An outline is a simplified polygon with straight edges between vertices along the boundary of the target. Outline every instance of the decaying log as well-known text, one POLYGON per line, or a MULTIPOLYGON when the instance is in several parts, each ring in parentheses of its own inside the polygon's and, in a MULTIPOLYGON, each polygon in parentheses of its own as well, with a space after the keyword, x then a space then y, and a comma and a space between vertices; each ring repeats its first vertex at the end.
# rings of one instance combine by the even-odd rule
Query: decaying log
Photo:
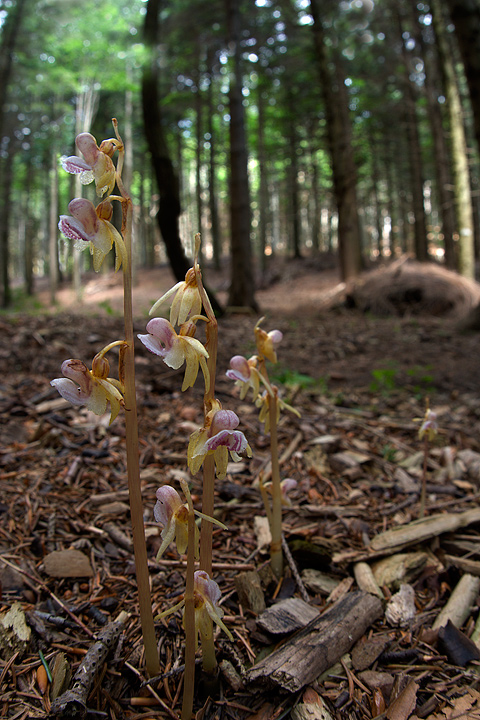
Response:
POLYGON ((398 551, 413 544, 420 543, 447 532, 452 532, 458 529, 480 521, 480 508, 475 508, 458 514, 448 513, 426 517, 420 520, 416 520, 406 525, 398 526, 379 534, 373 538, 370 544, 370 550, 375 552, 382 551, 398 551))
POLYGON ((338 661, 364 633, 369 626, 383 614, 382 604, 378 597, 358 591, 349 594, 307 625, 279 648, 252 668, 247 675, 248 682, 266 684, 292 692, 296 692, 312 681, 338 661))
POLYGON ((51 716, 63 720, 83 720, 87 713, 87 699, 94 681, 102 667, 108 655, 118 640, 128 617, 127 613, 122 611, 116 621, 110 623, 99 632, 96 642, 91 646, 74 675, 72 687, 56 699, 51 706, 51 716))

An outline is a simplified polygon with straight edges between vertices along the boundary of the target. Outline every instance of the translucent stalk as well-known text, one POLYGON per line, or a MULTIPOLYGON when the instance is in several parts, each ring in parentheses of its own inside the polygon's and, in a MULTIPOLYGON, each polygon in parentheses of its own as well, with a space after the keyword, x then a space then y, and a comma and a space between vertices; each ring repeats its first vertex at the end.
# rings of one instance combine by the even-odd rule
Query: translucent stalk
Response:
POLYGON ((278 457, 277 420, 277 388, 272 385, 273 395, 268 395, 268 401, 270 428, 270 440, 272 475, 272 484, 271 488, 272 496, 271 531, 272 539, 270 548, 271 564, 272 569, 277 578, 281 578, 283 571, 282 532, 282 499, 280 473, 278 457))
POLYGON ((195 676, 195 648, 196 642, 195 619, 194 597, 195 543, 195 518, 190 499, 189 505, 188 524, 188 534, 186 580, 184 618, 185 640, 185 663, 183 693, 181 720, 191 720, 193 708, 195 676))
MULTIPOLYGON (((127 465, 130 509, 140 616, 144 646, 147 671, 151 677, 161 674, 157 649, 151 599, 143 517, 143 507, 140 481, 139 458, 138 427, 135 382, 134 347, 132 300, 132 201, 124 186, 119 173, 117 170, 117 184, 122 196, 122 231, 127 253, 127 265, 123 267, 125 346, 122 350, 122 372, 124 385, 127 465)), ((119 169, 123 164, 123 144, 119 150, 119 169)), ((117 128, 117 122, 113 119, 113 123, 117 137, 121 143, 117 128)))

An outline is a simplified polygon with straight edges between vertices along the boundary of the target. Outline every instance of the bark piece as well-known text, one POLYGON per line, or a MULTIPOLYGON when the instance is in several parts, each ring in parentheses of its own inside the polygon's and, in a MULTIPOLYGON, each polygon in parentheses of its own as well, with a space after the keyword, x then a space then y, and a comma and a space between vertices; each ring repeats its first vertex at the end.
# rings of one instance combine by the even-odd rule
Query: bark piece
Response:
POLYGON ((45 572, 52 577, 65 578, 70 577, 76 578, 81 577, 93 577, 93 572, 88 557, 78 550, 74 549, 65 549, 67 550, 53 551, 44 557, 45 572))
POLYGON ((370 670, 366 670, 358 674, 359 679, 371 690, 380 689, 384 698, 388 702, 392 691, 394 680, 393 676, 389 673, 370 670))
POLYGON ((257 624, 261 629, 274 634, 286 634, 304 627, 319 615, 318 610, 299 598, 289 598, 272 606, 263 612, 257 620, 257 624))
POLYGON ((362 671, 365 670, 373 664, 387 647, 389 640, 385 634, 380 636, 374 636, 369 639, 363 637, 354 647, 351 655, 353 668, 358 671, 362 671))
POLYGON ((338 585, 340 581, 318 570, 311 568, 305 568, 301 574, 301 578, 306 588, 314 593, 329 596, 338 585))
POLYGON ((240 602, 244 609, 248 609, 257 614, 262 613, 266 608, 264 596, 259 576, 256 571, 246 571, 238 575, 235 579, 235 585, 240 602))
POLYGON ((281 647, 252 668, 247 675, 250 683, 266 683, 283 689, 295 693, 337 662, 363 634, 368 627, 383 614, 382 602, 376 597, 362 592, 352 592, 302 629, 281 647))
POLYGON ((480 651, 473 641, 461 631, 449 620, 445 626, 440 628, 438 635, 440 645, 452 664, 464 667, 471 661, 480 659, 480 651))
POLYGON ((26 622, 25 615, 20 603, 15 602, 9 610, 0 615, 0 655, 2 659, 7 660, 18 652, 21 659, 26 650, 30 639, 31 632, 29 627, 26 622))
POLYGON ((424 552, 421 551, 413 553, 402 553, 391 556, 381 560, 375 563, 372 568, 374 579, 379 586, 385 586, 396 589, 402 584, 412 580, 420 574, 428 560, 428 555, 424 552))
POLYGON ((480 578, 466 573, 462 577, 452 593, 447 603, 437 617, 433 625, 433 629, 436 630, 446 625, 450 620, 456 627, 461 627, 470 614, 480 587, 480 578))
POLYGON ((376 595, 382 600, 384 600, 384 596, 376 581, 372 570, 369 564, 365 562, 360 562, 355 564, 354 569, 354 576, 360 590, 376 595))
POLYGON ((415 592, 413 587, 408 584, 402 584, 399 591, 389 600, 385 614, 385 618, 389 625, 394 626, 408 626, 414 618, 416 613, 415 598, 415 592))
POLYGON ((458 529, 480 521, 480 508, 475 508, 458 514, 445 514, 429 516, 420 520, 416 520, 406 525, 396 527, 379 534, 373 538, 370 544, 370 549, 375 552, 381 551, 400 550, 416 543, 420 543, 446 532, 453 532, 458 529))
POLYGON ((92 685, 97 675, 100 671, 108 655, 118 640, 128 617, 127 613, 122 611, 116 621, 109 623, 98 635, 97 641, 91 646, 74 675, 72 688, 61 695, 51 705, 51 716, 63 720, 83 720, 87 713, 87 699, 92 685))
POLYGON ((312 688, 307 688, 305 691, 301 701, 294 708, 291 713, 292 720, 334 720, 335 716, 330 710, 325 700, 312 688))

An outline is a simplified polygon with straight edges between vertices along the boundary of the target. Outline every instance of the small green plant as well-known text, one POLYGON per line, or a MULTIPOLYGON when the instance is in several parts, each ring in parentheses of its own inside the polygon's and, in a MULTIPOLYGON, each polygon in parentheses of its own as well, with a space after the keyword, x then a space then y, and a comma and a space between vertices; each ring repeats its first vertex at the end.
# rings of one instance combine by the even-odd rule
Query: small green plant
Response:
POLYGON ((306 374, 300 373, 298 371, 280 367, 271 373, 273 380, 287 387, 298 387, 303 390, 314 387, 324 378, 318 380, 306 374))
POLYGON ((396 462, 397 453, 397 449, 391 444, 387 443, 381 450, 382 456, 386 461, 392 463, 396 462))
POLYGON ((435 390, 434 381, 434 377, 431 371, 434 367, 431 365, 421 366, 417 365, 409 369, 408 369, 406 373, 409 379, 414 383, 413 390, 417 399, 421 399, 425 395, 432 394, 435 390))
POLYGON ((396 389, 397 385, 396 380, 398 372, 396 368, 392 366, 392 367, 374 369, 371 374, 373 379, 370 385, 370 391, 374 393, 379 393, 383 395, 389 395, 396 389))
POLYGON ((100 307, 105 311, 107 315, 112 316, 116 315, 115 311, 108 300, 104 300, 99 303, 99 307, 100 307))

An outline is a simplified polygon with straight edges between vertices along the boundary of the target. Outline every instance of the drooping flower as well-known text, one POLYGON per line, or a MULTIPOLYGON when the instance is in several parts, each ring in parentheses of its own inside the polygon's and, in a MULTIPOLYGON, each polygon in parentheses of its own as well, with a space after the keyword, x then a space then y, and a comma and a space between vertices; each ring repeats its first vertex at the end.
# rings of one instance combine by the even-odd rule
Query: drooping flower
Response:
POLYGON ((265 358, 274 363, 277 363, 276 347, 281 341, 283 339, 283 335, 281 331, 277 330, 270 331, 269 334, 259 327, 261 322, 262 322, 263 318, 258 321, 258 322, 254 329, 255 338, 258 352, 260 356, 265 358))
POLYGON ((106 193, 110 194, 115 186, 115 167, 111 158, 119 142, 114 139, 104 140, 98 148, 95 138, 89 133, 82 133, 77 136, 75 143, 85 159, 75 156, 61 158, 63 169, 72 174, 78 174, 82 184, 88 184, 95 180, 97 196, 102 197, 106 193))
POLYGON ((237 462, 241 460, 239 453, 246 452, 248 457, 252 457, 252 452, 244 434, 236 429, 239 423, 239 418, 233 411, 221 409, 220 403, 215 400, 213 409, 207 414, 205 426, 191 435, 188 448, 188 465, 192 474, 196 474, 200 468, 206 456, 213 454, 216 467, 216 475, 220 480, 226 476, 229 452, 233 460, 237 462))
MULTIPOLYGON (((202 643, 206 640, 210 639, 212 634, 212 625, 211 620, 215 623, 226 633, 230 640, 233 640, 233 636, 223 622, 224 611, 219 604, 221 597, 221 592, 217 583, 203 570, 199 570, 194 573, 194 596, 195 628, 196 646, 198 646, 198 634, 200 634, 202 643)), ((185 605, 185 601, 183 598, 181 601, 157 616, 156 620, 163 618, 177 611, 185 605)))
MULTIPOLYGON (((157 501, 154 508, 154 516, 156 521, 164 526, 161 534, 162 542, 156 557, 157 562, 163 554, 170 543, 175 539, 177 550, 180 554, 185 553, 188 543, 188 516, 189 514, 188 505, 183 503, 178 492, 171 486, 166 485, 159 488, 156 492, 157 501)), ((194 524, 195 530, 195 557, 198 558, 198 546, 199 534, 197 526, 194 524)))
POLYGON ((77 248, 82 250, 88 247, 93 256, 94 271, 98 272, 104 259, 114 244, 115 245, 116 255, 115 271, 119 269, 122 264, 126 267, 127 255, 125 246, 122 236, 110 221, 113 213, 113 208, 110 202, 106 201, 100 203, 96 208, 91 201, 81 198, 76 198, 71 201, 68 206, 71 216, 64 215, 60 216, 58 227, 65 237, 74 240, 77 248))
POLYGON ((256 367, 257 363, 256 355, 248 360, 242 356, 236 355, 230 359, 230 368, 226 373, 227 377, 236 381, 236 386, 240 388, 240 399, 243 400, 246 396, 250 388, 252 388, 253 398, 254 402, 259 394, 260 376, 256 367))
POLYGON ((138 335, 138 337, 148 350, 161 357, 168 366, 174 369, 180 368, 185 361, 186 366, 184 379, 182 387, 182 392, 194 385, 200 365, 204 376, 206 392, 209 388, 209 375, 206 360, 208 353, 202 343, 186 333, 194 333, 196 329, 194 323, 185 323, 180 328, 179 334, 176 333, 171 323, 163 318, 154 318, 147 323, 146 329, 148 334, 138 335))
POLYGON ((97 415, 102 415, 106 412, 107 404, 110 404, 111 411, 110 424, 114 421, 124 403, 122 384, 117 380, 108 377, 109 369, 109 362, 102 354, 105 350, 93 359, 91 372, 81 360, 75 359, 70 359, 63 362, 61 368, 64 377, 52 380, 50 384, 55 387, 63 398, 75 405, 84 405, 91 411, 97 415))
POLYGON ((419 429, 418 434, 420 440, 426 436, 430 442, 434 439, 438 432, 437 413, 427 408, 423 421, 419 429))
POLYGON ((177 283, 161 297, 155 303, 150 310, 149 314, 154 315, 160 306, 173 295, 175 296, 171 305, 170 314, 170 322, 172 326, 181 325, 186 322, 189 318, 200 314, 202 310, 202 302, 198 288, 196 273, 194 268, 190 268, 186 273, 185 280, 177 283))

